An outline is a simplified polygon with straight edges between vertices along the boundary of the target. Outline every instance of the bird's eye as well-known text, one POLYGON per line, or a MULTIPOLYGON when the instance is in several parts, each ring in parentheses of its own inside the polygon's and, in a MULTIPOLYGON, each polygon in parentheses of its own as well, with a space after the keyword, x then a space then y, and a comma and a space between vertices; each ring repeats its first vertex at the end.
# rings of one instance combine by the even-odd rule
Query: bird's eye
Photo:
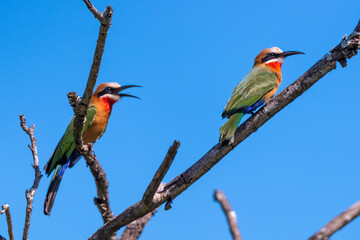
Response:
POLYGON ((111 87, 107 87, 106 90, 111 91, 113 89, 111 87))
POLYGON ((275 56, 275 53, 269 53, 269 56, 273 56, 271 57, 275 56))

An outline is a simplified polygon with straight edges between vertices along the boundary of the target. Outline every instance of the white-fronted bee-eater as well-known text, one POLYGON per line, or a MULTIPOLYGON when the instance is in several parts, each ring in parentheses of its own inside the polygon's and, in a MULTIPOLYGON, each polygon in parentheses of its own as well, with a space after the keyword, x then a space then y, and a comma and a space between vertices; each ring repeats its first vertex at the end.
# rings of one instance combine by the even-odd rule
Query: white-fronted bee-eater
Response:
POLYGON ((281 68, 283 61, 286 57, 297 54, 305 54, 297 51, 289 51, 283 52, 279 47, 274 47, 262 50, 256 58, 252 69, 247 75, 234 89, 231 97, 228 101, 222 114, 222 118, 230 118, 220 129, 220 142, 232 144, 234 140, 234 135, 238 125, 244 115, 248 113, 251 113, 259 107, 270 100, 274 95, 282 81, 281 68))
MULTIPOLYGON (((123 90, 134 87, 140 87, 136 85, 126 85, 122 86, 117 83, 103 83, 98 86, 91 98, 83 130, 83 144, 95 143, 105 132, 112 109, 113 105, 123 97, 129 97, 138 98, 138 97, 120 92, 123 90)), ((65 171, 69 167, 73 167, 81 157, 81 154, 76 150, 73 135, 74 118, 73 118, 49 160, 44 168, 45 172, 48 176, 54 171, 47 193, 44 205, 44 214, 49 216, 61 181, 65 171)))

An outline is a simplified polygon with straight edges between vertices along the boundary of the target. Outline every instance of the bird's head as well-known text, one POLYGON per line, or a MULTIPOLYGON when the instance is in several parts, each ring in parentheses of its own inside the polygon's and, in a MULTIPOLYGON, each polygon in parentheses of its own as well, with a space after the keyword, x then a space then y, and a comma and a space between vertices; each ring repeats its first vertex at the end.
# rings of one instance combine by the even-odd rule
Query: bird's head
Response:
POLYGON ((112 83, 103 83, 98 86, 93 95, 92 99, 100 100, 100 101, 105 103, 109 105, 109 106, 111 110, 112 105, 123 97, 130 97, 140 99, 137 97, 129 94, 123 93, 120 92, 124 90, 133 87, 141 87, 137 85, 124 85, 122 86, 115 82, 110 82, 112 83))
POLYGON ((273 48, 263 49, 255 59, 254 67, 256 65, 262 64, 269 65, 270 63, 270 66, 275 64, 276 65, 280 67, 281 67, 282 64, 284 59, 289 56, 297 54, 304 54, 303 52, 293 51, 289 51, 283 52, 280 48, 276 47, 271 47, 273 48))

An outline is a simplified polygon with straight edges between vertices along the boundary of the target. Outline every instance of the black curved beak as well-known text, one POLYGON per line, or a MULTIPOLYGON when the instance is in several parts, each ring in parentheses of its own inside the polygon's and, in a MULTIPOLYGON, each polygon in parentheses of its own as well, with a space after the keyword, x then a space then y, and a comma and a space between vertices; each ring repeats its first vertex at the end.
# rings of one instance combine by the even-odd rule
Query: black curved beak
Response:
POLYGON ((285 58, 292 55, 301 54, 305 54, 305 53, 297 51, 287 51, 280 54, 280 56, 284 58, 285 58))
POLYGON ((124 93, 118 93, 126 89, 136 87, 142 87, 138 85, 124 85, 122 86, 117 89, 116 89, 115 93, 116 93, 121 97, 130 97, 140 99, 140 98, 133 95, 128 94, 124 93))

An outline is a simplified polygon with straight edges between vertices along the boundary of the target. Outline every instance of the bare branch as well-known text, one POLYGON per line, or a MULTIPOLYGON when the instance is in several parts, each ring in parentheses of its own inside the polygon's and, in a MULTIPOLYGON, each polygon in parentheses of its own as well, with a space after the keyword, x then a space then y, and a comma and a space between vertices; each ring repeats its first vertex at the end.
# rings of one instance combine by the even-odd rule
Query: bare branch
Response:
POLYGON ((237 218, 235 211, 233 210, 232 209, 229 202, 223 192, 219 190, 215 190, 214 195, 214 197, 215 201, 219 202, 224 213, 227 219, 229 226, 230 231, 232 236, 234 240, 241 240, 242 238, 238 227, 237 218))
MULTIPOLYGON (((108 183, 105 173, 91 149, 91 145, 83 146, 82 136, 85 119, 92 94, 97 80, 108 31, 111 25, 111 22, 113 10, 109 5, 102 14, 95 8, 89 0, 83 0, 88 8, 100 22, 99 34, 94 54, 93 62, 90 71, 86 87, 81 99, 75 92, 68 93, 69 104, 72 106, 75 114, 73 134, 74 134, 74 140, 76 148, 84 157, 94 177, 97 188, 97 198, 93 199, 96 204, 105 223, 111 219, 113 219, 113 214, 110 208, 109 200, 108 183)), ((117 239, 116 232, 114 232, 105 239, 117 239)))
POLYGON ((330 236, 341 229, 350 222, 360 215, 360 201, 358 201, 344 212, 337 216, 321 229, 319 231, 309 238, 309 240, 325 240, 329 239, 330 236))
POLYGON ((341 43, 334 48, 307 71, 298 79, 275 97, 246 121, 238 127, 233 144, 224 146, 218 143, 211 149, 199 160, 188 169, 166 185, 164 191, 155 195, 152 202, 146 206, 141 201, 130 207, 110 221, 105 224, 92 235, 89 239, 105 239, 115 231, 152 211, 162 204, 170 200, 174 199, 205 174, 232 150, 265 123, 272 117, 307 90, 320 79, 336 67, 336 61, 343 61, 356 55, 360 45, 360 20, 354 31, 347 39, 343 39, 341 43))
POLYGON ((175 140, 172 145, 169 149, 162 163, 158 169, 149 185, 146 190, 144 194, 142 199, 143 203, 147 205, 148 204, 152 201, 153 197, 159 186, 164 177, 171 165, 176 155, 178 149, 180 145, 179 141, 175 140))
MULTIPOLYGON (((156 209, 142 217, 130 223, 126 228, 122 234, 120 238, 120 240, 137 240, 140 236, 145 226, 155 214, 157 212, 158 208, 156 208, 156 209)), ((165 183, 161 183, 157 190, 157 192, 161 192, 163 189, 165 185, 165 183)))
POLYGON ((27 240, 30 226, 30 223, 32 211, 32 207, 33 199, 35 195, 42 176, 41 172, 39 169, 39 163, 37 151, 36 140, 34 136, 34 131, 35 125, 30 126, 32 127, 27 127, 26 124, 26 120, 24 116, 25 115, 20 115, 20 125, 24 131, 28 134, 30 138, 31 144, 29 147, 32 152, 34 164, 31 166, 33 167, 35 172, 35 176, 34 181, 32 187, 28 190, 25 191, 26 200, 27 200, 26 214, 24 227, 23 231, 23 235, 22 239, 27 240))
POLYGON ((7 224, 8 228, 9 239, 12 240, 14 240, 14 236, 12 220, 10 211, 10 207, 6 202, 3 206, 2 204, 2 211, 0 211, 0 215, 1 214, 5 213, 6 215, 7 224))

